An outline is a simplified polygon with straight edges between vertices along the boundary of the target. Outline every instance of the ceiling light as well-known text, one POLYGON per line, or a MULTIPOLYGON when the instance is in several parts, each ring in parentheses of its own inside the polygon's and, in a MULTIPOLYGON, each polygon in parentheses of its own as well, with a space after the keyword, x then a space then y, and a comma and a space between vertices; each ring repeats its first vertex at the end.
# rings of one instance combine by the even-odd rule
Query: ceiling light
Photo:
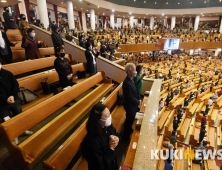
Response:
POLYGON ((104 13, 103 14, 104 16, 104 13))
POLYGON ((179 1, 178 4, 180 4, 179 1))
POLYGON ((87 9, 86 11, 88 11, 87 9))
POLYGON ((201 14, 202 16, 202 13, 201 14))
POLYGON ((206 1, 203 2, 206 3, 206 1))
POLYGON ((8 1, 6 0, 1 0, 1 2, 6 3, 8 1))
POLYGON ((123 17, 125 18, 124 15, 123 17))
POLYGON ((154 3, 157 4, 157 2, 154 3))
POLYGON ((139 16, 139 18, 140 18, 140 17, 139 16))
POLYGON ((131 12, 128 13, 131 15, 131 12))
POLYGON ((98 12, 98 14, 99 14, 99 13, 98 12))
POLYGON ((147 13, 146 15, 148 15, 147 13))
POLYGON ((114 12, 114 9, 112 9, 112 12, 114 12))
POLYGON ((202 16, 204 16, 203 14, 202 16))
POLYGON ((99 9, 99 6, 98 7, 99 9))
POLYGON ((168 2, 165 3, 168 4, 168 2))
POLYGON ((135 1, 137 0, 133 0, 135 1))
POLYGON ((118 14, 118 16, 119 16, 119 15, 118 14))
POLYGON ((164 14, 161 15, 164 16, 164 14))
POLYGON ((145 18, 145 17, 144 16, 144 18, 145 18))
POLYGON ((166 17, 167 19, 167 16, 166 17))
POLYGON ((217 13, 216 15, 218 15, 217 13))
POLYGON ((81 1, 83 0, 78 0, 81 1))
POLYGON ((183 15, 182 13, 181 15, 183 15))
POLYGON ((81 7, 81 9, 82 9, 82 8, 81 7))
POLYGON ((146 3, 146 1, 143 2, 146 3))
POLYGON ((218 1, 221 2, 221 0, 218 1))
POLYGON ((192 4, 192 2, 189 3, 192 4))
POLYGON ((63 4, 63 2, 60 3, 63 4))

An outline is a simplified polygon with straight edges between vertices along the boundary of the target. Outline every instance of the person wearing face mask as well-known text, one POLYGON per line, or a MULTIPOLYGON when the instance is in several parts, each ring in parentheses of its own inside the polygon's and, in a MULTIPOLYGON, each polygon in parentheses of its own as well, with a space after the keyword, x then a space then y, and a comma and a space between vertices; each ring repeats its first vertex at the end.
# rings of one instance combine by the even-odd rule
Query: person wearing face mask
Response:
POLYGON ((124 103, 123 105, 126 112, 126 119, 124 123, 124 137, 126 140, 130 140, 130 136, 133 131, 132 126, 133 122, 135 118, 136 112, 139 111, 139 107, 137 106, 141 105, 141 98, 136 86, 136 85, 133 80, 133 78, 137 76, 137 73, 135 65, 132 63, 127 63, 125 67, 125 70, 127 75, 124 81, 123 82, 123 89, 124 103))
POLYGON ((59 29, 57 25, 54 25, 53 27, 53 31, 51 35, 51 36, 54 46, 55 52, 57 48, 61 46, 65 47, 64 46, 64 42, 60 34, 59 33, 59 29))
POLYGON ((88 163, 88 169, 91 170, 118 170, 118 168, 115 150, 119 142, 119 135, 116 131, 111 122, 112 122, 112 118, 109 109, 104 105, 100 103, 97 103, 92 109, 89 116, 86 126, 87 134, 84 139, 81 145, 82 146, 82 150, 83 156, 86 160, 88 163))
POLYGON ((27 31, 30 27, 30 25, 26 20, 26 16, 23 14, 21 14, 20 16, 19 27, 20 31, 21 29, 22 36, 26 36, 27 35, 27 31))
POLYGON ((97 71, 96 72, 97 68, 96 63, 96 59, 98 56, 98 51, 97 54, 94 53, 92 48, 92 44, 87 42, 86 44, 86 48, 85 55, 87 62, 86 67, 87 71, 89 74, 89 76, 91 76, 95 75, 97 71))
POLYGON ((57 57, 54 62, 54 65, 55 69, 57 72, 59 76, 59 81, 62 88, 69 87, 67 86, 72 86, 73 84, 73 77, 72 79, 73 73, 72 68, 68 59, 66 58, 65 57, 65 52, 64 47, 61 46, 57 48, 56 53, 56 57, 57 57))
POLYGON ((33 28, 29 28, 27 31, 27 36, 24 36, 22 40, 22 45, 21 43, 22 48, 26 48, 25 49, 26 58, 27 60, 32 59, 30 60, 35 59, 42 58, 42 57, 40 53, 38 48, 41 48, 44 42, 43 39, 39 44, 38 41, 35 37, 35 30, 33 28))
POLYGON ((11 43, 8 39, 7 34, 5 32, 3 27, 0 27, 0 57, 2 60, 2 64, 5 65, 3 64, 8 64, 13 63, 13 59, 12 52, 10 47, 14 47, 17 43, 18 45, 18 42, 14 43, 11 43))
POLYGON ((133 78, 134 83, 135 83, 139 93, 141 96, 142 98, 142 94, 143 80, 143 76, 145 76, 145 74, 143 74, 143 69, 141 68, 144 68, 140 65, 137 65, 136 68, 137 73, 136 77, 133 78))
POLYGON ((6 12, 3 12, 3 15, 5 23, 7 27, 7 29, 17 29, 17 26, 15 20, 12 15, 13 14, 9 13, 9 9, 6 5, 6 7, 4 7, 4 11, 6 12))

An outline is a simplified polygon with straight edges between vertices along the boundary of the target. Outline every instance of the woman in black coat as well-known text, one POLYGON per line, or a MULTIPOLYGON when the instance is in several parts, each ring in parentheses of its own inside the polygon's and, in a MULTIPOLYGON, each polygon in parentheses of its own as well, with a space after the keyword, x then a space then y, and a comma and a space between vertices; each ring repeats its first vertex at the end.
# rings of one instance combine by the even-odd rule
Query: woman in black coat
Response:
POLYGON ((95 70, 97 70, 96 67, 96 59, 98 56, 98 51, 97 54, 94 53, 92 49, 92 44, 87 42, 86 44, 86 48, 85 55, 87 62, 86 67, 87 71, 89 74, 89 76, 91 76, 95 75, 97 71, 95 70))
POLYGON ((86 160, 88 163, 88 170, 118 170, 118 166, 117 165, 115 149, 117 146, 119 142, 119 134, 116 133, 116 130, 111 123, 111 117, 109 109, 104 105, 99 103, 92 108, 92 109, 90 113, 88 121, 86 126, 87 132, 87 134, 82 143, 82 150, 83 156, 86 160))
POLYGON ((17 43, 18 45, 18 42, 14 43, 12 43, 9 41, 7 36, 3 27, 0 27, 0 57, 2 60, 2 64, 5 65, 3 64, 8 64, 13 63, 13 61, 12 52, 10 47, 14 47, 17 43))
POLYGON ((69 87, 67 86, 72 86, 74 84, 73 81, 73 77, 72 79, 73 73, 72 68, 70 63, 68 59, 66 58, 65 57, 65 52, 64 47, 61 46, 56 49, 56 57, 57 57, 54 62, 54 65, 55 69, 57 72, 59 76, 59 81, 62 88, 69 87))

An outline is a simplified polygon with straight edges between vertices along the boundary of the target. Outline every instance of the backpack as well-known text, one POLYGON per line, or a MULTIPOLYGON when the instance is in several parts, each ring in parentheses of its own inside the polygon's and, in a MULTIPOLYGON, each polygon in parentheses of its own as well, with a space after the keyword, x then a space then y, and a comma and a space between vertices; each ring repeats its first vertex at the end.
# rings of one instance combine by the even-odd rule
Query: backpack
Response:
POLYGON ((117 99, 117 101, 119 106, 123 105, 124 101, 123 93, 118 92, 117 99))

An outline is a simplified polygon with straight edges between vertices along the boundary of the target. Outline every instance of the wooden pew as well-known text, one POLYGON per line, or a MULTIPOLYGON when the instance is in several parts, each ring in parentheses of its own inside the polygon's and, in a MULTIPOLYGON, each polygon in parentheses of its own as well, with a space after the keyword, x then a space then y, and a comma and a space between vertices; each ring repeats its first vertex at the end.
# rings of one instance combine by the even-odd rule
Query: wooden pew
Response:
MULTIPOLYGON (((19 62, 17 61, 22 61, 26 60, 25 50, 23 49, 21 50, 14 50, 12 51, 13 59, 14 61, 19 62)), ((54 47, 51 47, 47 48, 39 48, 40 53, 42 56, 46 56, 53 55, 55 54, 54 47)))
POLYGON ((210 126, 214 127, 214 123, 216 122, 216 119, 218 115, 218 111, 220 110, 217 109, 213 109, 211 113, 208 117, 208 121, 210 126))
MULTIPOLYGON (((86 128, 85 128, 87 120, 86 121, 82 123, 80 127, 59 147, 47 160, 43 162, 43 166, 45 170, 62 170, 66 168, 69 163, 73 158, 76 154, 80 148, 80 145, 87 132, 86 133, 86 128)), ((116 107, 111 114, 112 116, 112 123, 113 125, 116 129, 119 134, 121 130, 123 123, 125 120, 125 112, 123 108, 123 106, 116 106, 116 107)), ((108 97, 103 103, 104 104, 110 109, 116 102, 117 100, 117 96, 118 92, 122 92, 122 84, 120 84, 108 97)), ((86 160, 83 158, 81 156, 73 167, 72 170, 81 169, 87 170, 88 168, 86 160)))
MULTIPOLYGON (((18 79, 19 87, 24 87, 32 91, 34 91, 42 88, 41 83, 43 80, 43 79, 47 77, 48 78, 47 83, 50 84, 54 83, 59 81, 58 73, 54 70, 53 71, 40 74, 36 76, 33 76, 29 78, 23 79, 20 82, 18 79)), ((38 104, 53 96, 53 93, 46 95, 45 93, 44 95, 42 91, 37 93, 39 96, 33 101, 24 105, 20 105, 22 106, 22 110, 24 111, 30 108, 31 108, 37 104, 38 104)), ((83 63, 78 63, 80 64, 72 65, 73 74, 75 75, 77 72, 78 71, 85 71, 85 67, 83 63)), ((80 82, 86 79, 73 79, 73 82, 79 83, 80 82)))
POLYGON ((222 134, 221 127, 222 127, 220 124, 217 128, 217 147, 218 149, 222 149, 222 134))
POLYGON ((7 148, 17 167, 24 170, 28 169, 32 169, 35 164, 40 161, 43 156, 55 146, 55 144, 65 136, 69 130, 71 130, 82 117, 90 110, 92 106, 98 102, 111 90, 113 85, 110 80, 106 79, 106 76, 104 72, 100 72, 95 75, 68 89, 52 97, 30 109, 29 109, 22 113, 5 122, 0 125, 0 133, 5 144, 7 148), (93 86, 102 81, 102 84, 79 101, 58 116, 49 123, 43 127, 37 132, 23 142, 17 146, 13 143, 13 139, 32 127, 53 113, 60 108, 74 99, 93 86))
POLYGON ((170 111, 171 110, 175 109, 174 108, 174 105, 173 105, 177 99, 180 95, 179 93, 178 95, 174 96, 173 100, 172 98, 169 104, 170 111))
POLYGON ((209 145, 207 148, 207 149, 211 149, 212 150, 216 149, 217 145, 216 141, 217 139, 217 133, 215 133, 215 128, 214 127, 210 127, 209 124, 207 124, 206 129, 207 130, 206 135, 206 140, 209 145))
POLYGON ((207 170, 217 170, 220 168, 218 167, 217 166, 215 160, 208 159, 207 161, 204 161, 204 168, 207 170))
MULTIPOLYGON (((30 72, 36 70, 46 68, 54 65, 54 60, 57 58, 53 57, 46 57, 48 58, 43 58, 39 59, 31 60, 20 62, 15 63, 11 64, 3 65, 2 68, 7 70, 11 72, 12 72, 13 75, 18 75, 24 73, 30 72)), ((68 58, 71 63, 72 61, 72 56, 68 54, 67 53, 65 57, 68 58)))
POLYGON ((196 99, 196 101, 194 98, 192 102, 191 102, 193 105, 189 107, 186 108, 186 113, 188 118, 192 116, 198 107, 201 102, 201 100, 200 99, 196 99))
POLYGON ((159 121, 158 122, 157 127, 159 133, 165 123, 171 111, 170 110, 166 110, 162 115, 159 121))
POLYGON ((174 110, 172 111, 171 111, 170 115, 169 115, 165 124, 164 127, 165 130, 164 133, 166 137, 170 138, 171 134, 173 130, 173 120, 175 112, 175 110, 174 110))
MULTIPOLYGON (((190 160, 190 156, 189 158, 188 156, 187 163, 188 170, 201 170, 200 164, 197 164, 193 163, 191 159, 190 160)), ((188 152, 191 153, 191 146, 189 147, 187 147, 188 152)))
POLYGON ((215 108, 219 109, 222 105, 222 96, 221 96, 217 98, 215 102, 215 108))
POLYGON ((177 140, 181 141, 182 143, 185 138, 188 131, 189 126, 191 121, 191 119, 186 117, 186 113, 185 112, 181 121, 177 130, 177 140))
POLYGON ((193 130, 190 136, 190 139, 189 144, 195 146, 197 146, 197 144, 199 140, 199 135, 201 126, 201 122, 195 121, 194 120, 193 125, 191 122, 191 126, 193 126, 193 130))
POLYGON ((167 108, 165 105, 161 110, 159 114, 158 115, 158 119, 159 121, 161 117, 164 112, 167 108))

